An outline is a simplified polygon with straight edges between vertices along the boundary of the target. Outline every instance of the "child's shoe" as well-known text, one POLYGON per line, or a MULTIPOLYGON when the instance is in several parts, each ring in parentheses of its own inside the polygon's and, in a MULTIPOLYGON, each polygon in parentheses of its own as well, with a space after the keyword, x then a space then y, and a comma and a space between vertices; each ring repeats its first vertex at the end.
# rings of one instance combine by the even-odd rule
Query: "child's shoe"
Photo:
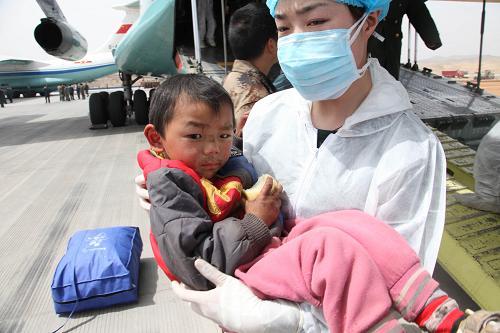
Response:
POLYGON ((458 328, 457 333, 500 333, 500 312, 493 312, 489 311, 481 310, 474 312, 470 310, 466 310, 467 317, 461 321, 458 328))

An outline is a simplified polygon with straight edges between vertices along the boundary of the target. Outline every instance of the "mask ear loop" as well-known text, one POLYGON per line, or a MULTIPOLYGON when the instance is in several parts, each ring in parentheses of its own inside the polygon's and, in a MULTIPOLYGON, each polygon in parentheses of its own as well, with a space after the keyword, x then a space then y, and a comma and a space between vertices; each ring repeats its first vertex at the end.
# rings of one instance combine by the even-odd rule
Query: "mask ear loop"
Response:
POLYGON ((364 23, 366 22, 368 15, 366 12, 359 20, 355 22, 353 26, 349 29, 349 36, 356 27, 356 29, 354 33, 350 38, 349 41, 350 45, 352 45, 359 35, 359 34, 364 23))
MULTIPOLYGON (((365 13, 350 29, 349 33, 351 33, 354 28, 356 28, 354 35, 352 35, 349 41, 350 45, 355 41, 361 31, 361 29, 363 25, 366 21, 368 17, 368 13, 365 13)), ((368 59, 364 66, 360 69, 358 69, 358 73, 361 77, 362 76, 370 65, 372 61, 372 58, 368 58, 368 59)))

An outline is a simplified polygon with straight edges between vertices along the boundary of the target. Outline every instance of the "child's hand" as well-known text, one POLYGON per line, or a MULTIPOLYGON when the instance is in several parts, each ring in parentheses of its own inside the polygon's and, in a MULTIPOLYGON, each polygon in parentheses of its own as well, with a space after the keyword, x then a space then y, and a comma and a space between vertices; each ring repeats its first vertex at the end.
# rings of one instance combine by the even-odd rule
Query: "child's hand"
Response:
POLYGON ((273 187, 273 177, 268 176, 265 181, 261 191, 254 200, 247 200, 245 203, 245 212, 255 215, 259 218, 268 226, 272 225, 276 220, 280 212, 281 202, 280 196, 282 192, 282 187, 279 183, 273 187))

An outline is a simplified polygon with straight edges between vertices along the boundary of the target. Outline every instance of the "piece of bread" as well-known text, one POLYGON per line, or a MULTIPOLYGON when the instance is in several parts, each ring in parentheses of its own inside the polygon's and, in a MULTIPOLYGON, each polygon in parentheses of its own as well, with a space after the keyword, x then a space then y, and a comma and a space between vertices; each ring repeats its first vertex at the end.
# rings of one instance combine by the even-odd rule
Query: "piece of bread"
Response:
POLYGON ((271 175, 267 174, 262 174, 258 179, 256 183, 250 188, 243 191, 243 193, 246 199, 251 201, 256 199, 263 187, 267 178, 267 177, 271 177, 273 181, 272 192, 276 191, 278 189, 279 185, 278 181, 275 180, 271 175))

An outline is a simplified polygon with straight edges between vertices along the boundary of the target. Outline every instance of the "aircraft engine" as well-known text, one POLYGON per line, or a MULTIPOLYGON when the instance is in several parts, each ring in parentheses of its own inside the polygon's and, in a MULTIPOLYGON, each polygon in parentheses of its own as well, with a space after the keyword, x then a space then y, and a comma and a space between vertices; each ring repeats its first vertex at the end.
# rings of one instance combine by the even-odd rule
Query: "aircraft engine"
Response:
POLYGON ((81 59, 84 57, 87 51, 87 42, 85 38, 65 21, 58 21, 52 18, 42 18, 40 24, 35 28, 34 35, 37 42, 48 54, 65 60, 74 61, 81 59))

